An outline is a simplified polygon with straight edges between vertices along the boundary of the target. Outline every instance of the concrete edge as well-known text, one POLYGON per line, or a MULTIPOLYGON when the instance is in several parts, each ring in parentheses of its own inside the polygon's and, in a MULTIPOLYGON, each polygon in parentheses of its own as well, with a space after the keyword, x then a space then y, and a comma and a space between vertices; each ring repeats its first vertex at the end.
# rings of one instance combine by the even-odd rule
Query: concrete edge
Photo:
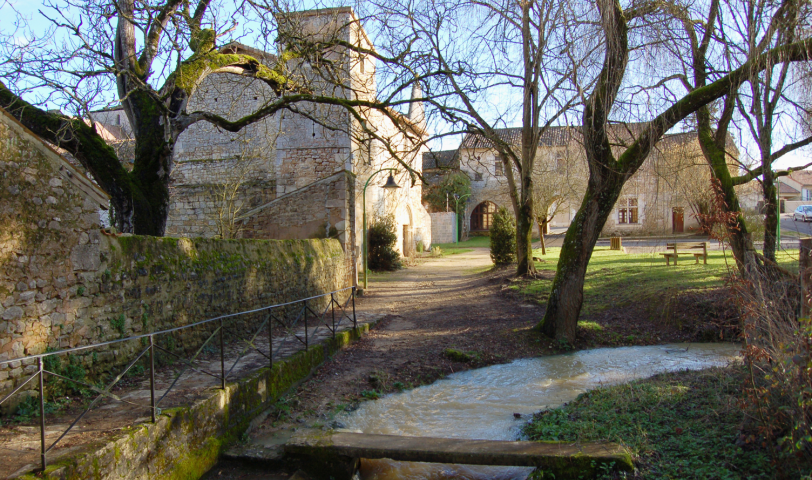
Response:
POLYGON ((214 466, 225 449, 236 441, 249 426, 255 416, 267 409, 283 395, 306 378, 336 352, 360 338, 377 324, 379 319, 336 334, 336 338, 275 363, 273 369, 263 368, 241 380, 227 385, 225 390, 215 389, 210 396, 189 406, 163 410, 155 424, 147 423, 127 427, 107 442, 94 444, 55 460, 44 472, 30 471, 16 477, 24 480, 45 479, 62 480, 97 479, 197 479, 214 466))

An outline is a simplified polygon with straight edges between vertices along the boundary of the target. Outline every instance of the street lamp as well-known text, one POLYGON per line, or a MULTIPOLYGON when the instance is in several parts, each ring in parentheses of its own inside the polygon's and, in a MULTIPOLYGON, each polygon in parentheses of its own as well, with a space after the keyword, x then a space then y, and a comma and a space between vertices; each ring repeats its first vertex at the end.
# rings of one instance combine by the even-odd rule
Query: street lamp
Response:
MULTIPOLYGON (((397 172, 397 168, 383 168, 371 174, 365 184, 363 191, 363 243, 363 258, 364 280, 364 289, 366 289, 368 284, 368 278, 367 259, 368 255, 367 246, 368 240, 366 210, 366 190, 370 182, 375 175, 383 171, 397 172)), ((392 173, 391 172, 386 183, 380 187, 389 190, 394 190, 400 188, 395 181, 392 173)))
MULTIPOLYGON (((455 215, 459 216, 459 200, 470 196, 470 194, 463 195, 461 196, 455 193, 454 195, 455 201, 455 215)), ((462 227, 461 216, 457 220, 457 234, 455 239, 455 243, 459 243, 459 239, 461 236, 461 225, 462 227)))

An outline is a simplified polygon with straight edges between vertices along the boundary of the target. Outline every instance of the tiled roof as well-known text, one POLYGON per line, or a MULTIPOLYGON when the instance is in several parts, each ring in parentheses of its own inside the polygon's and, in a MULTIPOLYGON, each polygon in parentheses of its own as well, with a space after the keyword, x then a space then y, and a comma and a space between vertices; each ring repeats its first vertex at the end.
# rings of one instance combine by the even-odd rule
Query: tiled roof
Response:
POLYGON ((792 195, 800 193, 797 189, 788 184, 779 181, 779 194, 783 194, 792 195))
MULTIPOLYGON (((556 126, 546 128, 539 141, 539 146, 564 146, 579 129, 576 127, 556 126)), ((510 128, 494 129, 500 139, 508 144, 517 145, 521 144, 522 127, 510 128)), ((491 142, 483 136, 478 134, 466 134, 461 144, 461 148, 489 148, 491 142)))
POLYGON ((454 169, 459 168, 459 163, 458 150, 444 150, 446 151, 428 152, 423 153, 423 171, 435 169, 454 169))
POLYGON ((792 172, 789 176, 791 179, 803 185, 812 185, 812 170, 799 170, 801 171, 792 172))
MULTIPOLYGON (((581 126, 554 126, 547 128, 540 138, 539 147, 564 146, 571 140, 575 140, 581 143, 581 126)), ((620 145, 628 145, 640 133, 647 124, 643 123, 609 123, 609 140, 611 144, 620 145)), ((696 131, 666 134, 658 141, 658 145, 665 146, 672 144, 683 144, 696 140, 696 131)), ((522 127, 495 129, 500 139, 505 142, 517 146, 521 144, 522 127)), ((460 148, 489 148, 490 142, 483 136, 479 134, 467 134, 462 141, 460 148)), ((732 136, 728 135, 727 142, 728 147, 737 152, 732 136)), ((812 183, 812 172, 810 172, 810 183, 812 183)))

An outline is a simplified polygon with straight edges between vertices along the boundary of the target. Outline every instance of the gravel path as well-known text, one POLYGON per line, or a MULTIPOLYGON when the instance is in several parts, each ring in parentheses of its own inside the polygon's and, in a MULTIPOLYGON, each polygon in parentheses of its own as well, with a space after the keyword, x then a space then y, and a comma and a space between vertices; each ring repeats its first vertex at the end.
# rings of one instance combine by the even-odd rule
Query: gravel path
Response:
POLYGON ((470 252, 420 260, 418 265, 395 272, 371 276, 368 292, 359 302, 359 310, 369 314, 386 314, 384 318, 367 336, 336 355, 282 402, 252 434, 255 443, 270 444, 284 438, 289 431, 304 424, 310 426, 329 425, 337 411, 374 396, 428 383, 453 372, 528 357, 551 353, 549 341, 528 331, 541 319, 543 307, 517 299, 504 292, 515 271, 513 267, 493 270, 487 249, 475 249, 470 252), (453 361, 444 352, 447 348, 470 353, 469 361, 453 361))

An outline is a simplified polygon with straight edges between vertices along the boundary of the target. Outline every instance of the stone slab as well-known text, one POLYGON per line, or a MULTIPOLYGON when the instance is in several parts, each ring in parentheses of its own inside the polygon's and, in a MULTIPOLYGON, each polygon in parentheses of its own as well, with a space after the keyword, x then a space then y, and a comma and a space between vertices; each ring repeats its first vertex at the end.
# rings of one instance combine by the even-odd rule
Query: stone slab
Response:
POLYGON ((633 471, 633 465, 628 451, 619 445, 611 443, 579 443, 475 440, 444 438, 399 436, 304 430, 296 433, 285 446, 285 454, 316 459, 335 456, 345 458, 388 459, 403 461, 480 465, 538 467, 556 474, 556 478, 573 478, 605 466, 616 470, 633 471))

